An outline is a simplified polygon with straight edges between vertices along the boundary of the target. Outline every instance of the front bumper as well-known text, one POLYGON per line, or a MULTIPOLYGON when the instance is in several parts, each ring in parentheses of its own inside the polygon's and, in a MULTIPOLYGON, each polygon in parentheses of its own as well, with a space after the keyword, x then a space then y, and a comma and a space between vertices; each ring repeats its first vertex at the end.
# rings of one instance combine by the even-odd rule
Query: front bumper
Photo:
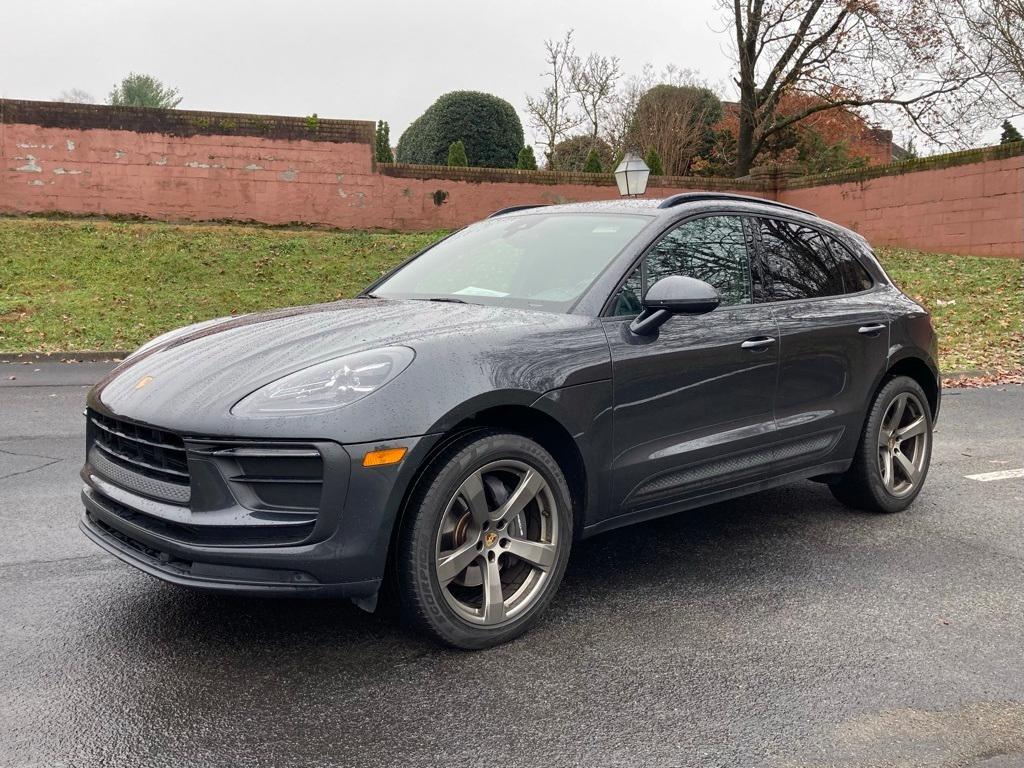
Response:
MULTIPOLYGON (((294 479, 281 485, 253 472, 253 464, 237 457, 238 451, 292 451, 297 442, 182 436, 181 454, 187 455, 188 481, 172 500, 168 483, 151 483, 130 471, 141 468, 124 461, 112 467, 118 452, 97 454, 95 431, 101 424, 90 424, 88 459, 82 470, 84 512, 79 525, 86 536, 109 553, 147 573, 169 582, 214 591, 249 594, 314 595, 347 597, 371 603, 382 581, 394 523, 416 468, 438 438, 431 435, 365 444, 343 446, 329 441, 310 441, 302 447, 316 449, 322 462, 322 486, 318 506, 313 510, 294 479), (406 447, 406 457, 396 465, 366 468, 360 462, 366 452, 383 447, 406 447), (289 498, 303 499, 305 506, 286 509, 289 498)), ((155 431, 126 422, 124 428, 110 420, 122 438, 145 436, 153 446, 155 431)), ((289 470, 274 459, 262 465, 283 474, 289 470)))
MULTIPOLYGON (((145 534, 137 530, 134 537, 103 521, 102 506, 84 489, 82 495, 86 510, 80 519, 80 528, 87 537, 110 554, 148 574, 170 583, 217 592, 251 595, 331 596, 353 598, 371 598, 379 589, 381 579, 325 584, 319 582, 308 572, 277 567, 267 568, 253 564, 265 560, 259 552, 248 553, 240 562, 245 564, 229 565, 187 558, 206 557, 210 560, 219 559, 215 553, 200 553, 165 542, 153 542, 166 548, 160 551, 144 542, 145 534)), ((300 554, 298 564, 303 562, 300 554)))

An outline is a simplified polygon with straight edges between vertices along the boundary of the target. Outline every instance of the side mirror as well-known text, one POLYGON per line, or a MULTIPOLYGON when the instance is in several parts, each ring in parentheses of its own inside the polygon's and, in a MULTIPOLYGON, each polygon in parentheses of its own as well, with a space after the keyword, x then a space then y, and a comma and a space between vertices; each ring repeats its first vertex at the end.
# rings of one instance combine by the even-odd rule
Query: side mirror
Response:
POLYGON ((682 276, 669 276, 658 281, 648 290, 643 300, 644 311, 631 323, 630 330, 639 335, 651 335, 674 314, 704 314, 717 308, 721 301, 720 296, 716 289, 708 283, 694 278, 682 276))

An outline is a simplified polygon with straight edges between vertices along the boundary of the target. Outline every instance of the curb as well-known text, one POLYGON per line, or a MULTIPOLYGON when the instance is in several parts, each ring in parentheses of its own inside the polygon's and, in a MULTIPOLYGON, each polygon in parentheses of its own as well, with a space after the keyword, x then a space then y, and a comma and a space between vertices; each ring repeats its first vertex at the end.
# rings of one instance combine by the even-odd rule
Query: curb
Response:
POLYGON ((982 377, 993 376, 1007 373, 1006 371, 1002 371, 995 369, 970 369, 970 370, 947 372, 940 373, 942 381, 957 381, 982 377))
POLYGON ((0 363, 61 362, 65 363, 88 362, 119 362, 129 355, 130 351, 120 350, 112 351, 92 351, 37 353, 10 353, 0 352, 0 363))

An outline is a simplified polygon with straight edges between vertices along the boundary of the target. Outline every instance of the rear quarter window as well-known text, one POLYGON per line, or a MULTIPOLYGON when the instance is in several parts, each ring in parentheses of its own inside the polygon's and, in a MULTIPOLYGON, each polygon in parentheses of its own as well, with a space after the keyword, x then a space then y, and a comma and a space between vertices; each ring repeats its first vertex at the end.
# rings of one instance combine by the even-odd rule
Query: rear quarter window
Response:
POLYGON ((771 290, 770 297, 772 301, 781 301, 825 297, 844 293, 844 286, 835 256, 818 231, 802 225, 778 219, 761 218, 757 220, 760 233, 761 247, 769 271, 771 290))
POLYGON ((823 235, 838 262, 839 270, 842 277, 846 293, 854 293, 869 289, 874 285, 874 281, 869 272, 846 246, 835 238, 827 235, 823 235))

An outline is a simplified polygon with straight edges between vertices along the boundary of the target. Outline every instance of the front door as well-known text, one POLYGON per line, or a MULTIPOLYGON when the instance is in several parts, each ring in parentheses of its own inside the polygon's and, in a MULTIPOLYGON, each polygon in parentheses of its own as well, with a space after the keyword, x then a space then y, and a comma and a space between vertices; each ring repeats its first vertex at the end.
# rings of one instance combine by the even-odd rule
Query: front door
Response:
POLYGON ((767 474, 774 431, 773 405, 778 363, 777 325, 770 307, 755 302, 761 290, 760 276, 750 266, 747 226, 739 216, 716 215, 689 220, 662 237, 627 280, 617 297, 613 316, 604 321, 612 355, 614 406, 612 515, 628 514, 678 505, 726 487, 736 487, 762 479, 767 474), (700 316, 677 315, 668 320, 654 336, 635 336, 628 327, 640 308, 640 298, 657 280, 670 275, 684 275, 702 279, 717 288, 723 301, 718 309, 700 316))

